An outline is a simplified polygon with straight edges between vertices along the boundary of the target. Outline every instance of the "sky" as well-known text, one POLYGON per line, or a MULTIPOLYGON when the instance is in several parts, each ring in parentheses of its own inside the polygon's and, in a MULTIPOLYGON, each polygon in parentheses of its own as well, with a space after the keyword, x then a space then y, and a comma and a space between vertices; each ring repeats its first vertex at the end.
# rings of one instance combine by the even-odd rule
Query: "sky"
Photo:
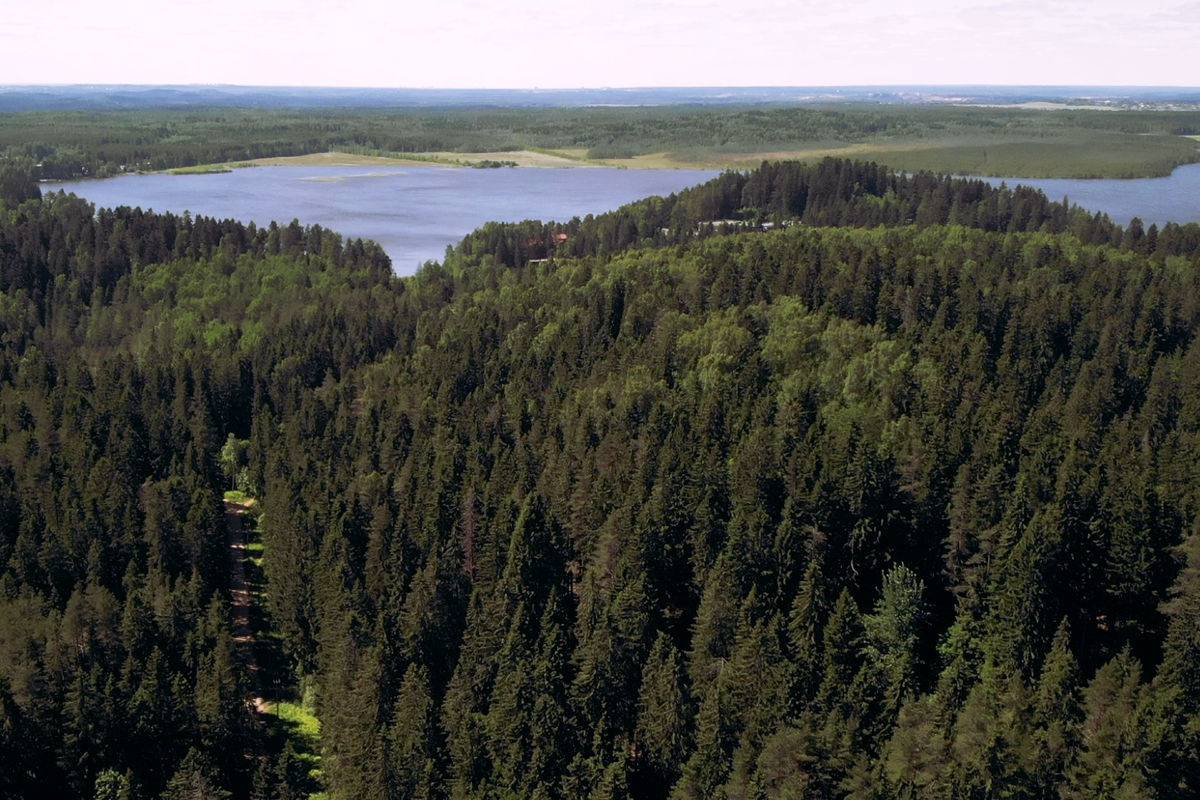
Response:
POLYGON ((0 84, 228 84, 262 86, 496 88, 928 85, 932 84, 1149 86, 1200 86, 1200 0, 943 0, 519 0, 378 0, 0 0, 0 84))

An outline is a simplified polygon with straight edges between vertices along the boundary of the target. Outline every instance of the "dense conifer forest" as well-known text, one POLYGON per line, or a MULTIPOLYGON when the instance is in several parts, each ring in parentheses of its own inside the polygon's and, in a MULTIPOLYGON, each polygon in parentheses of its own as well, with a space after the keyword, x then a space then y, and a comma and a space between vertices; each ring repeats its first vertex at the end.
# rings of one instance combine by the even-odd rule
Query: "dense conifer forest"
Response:
POLYGON ((486 226, 413 278, 397 279, 379 248, 297 223, 267 226, 94 207, 12 178, 0 185, 0 796, 86 798, 406 798, 1192 798, 1200 785, 1200 273, 1200 225, 1122 226, 1031 191, 833 160, 814 165, 775 164, 582 221, 486 226), (256 502, 263 547, 258 673, 249 670, 231 623, 229 558, 222 495, 232 482, 256 502), (266 672, 280 693, 307 691, 320 721, 319 761, 301 759, 277 720, 254 709, 266 672))
POLYGON ((668 105, 573 108, 530 108, 497 106, 277 108, 188 105, 131 109, 30 111, 0 114, 0 168, 18 168, 40 179, 73 179, 335 151, 402 158, 422 153, 503 153, 531 148, 555 150, 576 160, 605 159, 620 165, 637 156, 666 153, 672 166, 743 167, 749 155, 790 153, 815 159, 850 146, 907 173, 923 170, 993 176, 1130 178, 1168 175, 1175 167, 1200 161, 1196 141, 1185 137, 1200 134, 1200 112, 1196 109, 1107 111, 1083 108, 1050 111, 1018 108, 975 108, 945 105, 863 104, 757 105, 668 105))

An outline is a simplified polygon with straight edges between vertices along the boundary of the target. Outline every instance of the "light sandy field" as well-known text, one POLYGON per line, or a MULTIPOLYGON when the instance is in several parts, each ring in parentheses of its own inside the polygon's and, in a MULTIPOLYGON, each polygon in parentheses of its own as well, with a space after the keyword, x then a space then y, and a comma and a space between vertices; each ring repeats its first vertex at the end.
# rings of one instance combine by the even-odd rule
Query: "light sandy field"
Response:
POLYGON ((441 164, 448 166, 469 166, 483 161, 514 162, 520 167, 557 168, 597 167, 606 165, 600 162, 586 160, 586 149, 565 151, 526 151, 479 153, 463 153, 447 151, 421 153, 418 158, 410 159, 360 155, 333 151, 292 157, 271 157, 216 165, 225 168, 235 168, 253 166, 395 166, 441 164))
POLYGON ((936 146, 928 143, 890 145, 855 145, 838 148, 823 148, 755 153, 684 153, 662 152, 625 159, 586 159, 587 150, 582 148, 557 151, 530 151, 467 153, 445 151, 422 153, 419 161, 331 152, 292 157, 275 157, 219 165, 223 168, 237 168, 245 166, 397 166, 441 164, 447 166, 469 166, 483 161, 512 162, 523 168, 606 168, 663 169, 736 169, 756 167, 764 160, 817 159, 827 156, 848 156, 883 152, 912 150, 936 146))
MULTIPOLYGON (((582 156, 572 157, 576 151, 568 151, 570 155, 548 150, 541 151, 524 150, 520 151, 485 153, 434 152, 422 154, 449 163, 457 162, 468 165, 483 161, 514 162, 521 167, 550 168, 574 168, 603 166, 600 162, 583 160, 582 156)), ((582 155, 587 151, 577 151, 582 155)))
MULTIPOLYGON (((622 159, 588 159, 586 148, 466 153, 447 151, 422 153, 411 159, 329 152, 295 157, 280 157, 172 170, 181 173, 219 171, 248 166, 336 166, 381 167, 442 165, 449 167, 467 167, 485 161, 511 163, 527 168, 600 168, 740 170, 757 168, 764 161, 798 160, 815 161, 825 157, 869 159, 908 171, 929 170, 965 174, 1014 175, 1024 177, 1132 177, 1168 173, 1179 161, 1165 166, 1150 163, 1157 153, 1135 153, 1136 159, 1115 151, 1106 142, 1098 162, 1095 143, 1054 143, 1054 152, 1048 155, 1039 151, 1050 145, 1027 142, 936 140, 862 143, 842 146, 817 144, 805 148, 747 153, 714 152, 704 148, 653 153, 622 159), (1109 161, 1120 162, 1115 175, 1109 161), (1044 164, 1049 158, 1057 168, 1053 169, 1044 164), (1069 167, 1075 164, 1077 176, 1069 167)), ((344 176, 311 178, 315 180, 346 180, 344 176)), ((350 177, 373 177, 377 172, 350 177)), ((1200 142, 1200 136, 1184 137, 1200 142)))
POLYGON ((224 166, 232 167, 253 166, 385 166, 412 165, 426 163, 421 161, 359 155, 337 152, 327 152, 291 157, 278 157, 257 159, 230 163, 224 166))
POLYGON ((964 103, 959 105, 966 107, 1037 110, 1094 110, 1109 111, 1122 110, 1117 106, 1108 105, 1080 104, 1071 104, 1042 101, 1033 101, 1017 104, 1008 104, 964 103))
POLYGON ((935 148, 946 144, 938 142, 911 142, 890 144, 867 144, 752 153, 715 153, 703 150, 683 153, 661 152, 624 159, 587 159, 585 147, 559 150, 465 153, 446 151, 422 153, 419 160, 412 160, 331 152, 292 157, 275 157, 218 165, 223 168, 236 168, 246 166, 395 166, 441 164, 448 166, 469 166, 483 161, 514 162, 520 167, 551 168, 716 169, 743 169, 757 167, 765 160, 816 160, 827 156, 842 157, 864 156, 935 148))
POLYGON ((587 161, 588 148, 580 148, 565 148, 547 151, 542 151, 544 152, 556 154, 568 159, 579 161, 587 161))

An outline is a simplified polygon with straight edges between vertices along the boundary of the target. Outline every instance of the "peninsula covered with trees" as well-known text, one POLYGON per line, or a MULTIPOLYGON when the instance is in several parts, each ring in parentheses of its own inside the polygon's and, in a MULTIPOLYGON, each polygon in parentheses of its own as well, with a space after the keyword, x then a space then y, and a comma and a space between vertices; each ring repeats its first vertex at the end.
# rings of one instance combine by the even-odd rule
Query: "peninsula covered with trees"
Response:
POLYGON ((396 278, 378 247, 297 222, 266 226, 93 206, 15 178, 0 184, 0 796, 20 798, 290 798, 323 791, 333 798, 789 798, 1194 797, 1200 784, 1200 225, 1125 226, 1038 193, 842 160, 776 164, 582 220, 487 225, 412 278, 396 278), (262 545, 252 671, 231 622, 229 551, 222 495, 232 479, 251 498, 262 545), (320 726, 307 753, 294 730, 254 701, 306 701, 320 726))

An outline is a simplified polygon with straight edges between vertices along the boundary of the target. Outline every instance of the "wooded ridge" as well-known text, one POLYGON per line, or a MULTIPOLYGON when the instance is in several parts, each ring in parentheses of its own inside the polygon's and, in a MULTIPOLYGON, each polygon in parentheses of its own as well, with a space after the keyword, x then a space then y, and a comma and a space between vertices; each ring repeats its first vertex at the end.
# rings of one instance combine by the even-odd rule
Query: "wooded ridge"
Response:
POLYGON ((832 160, 813 165, 776 164, 580 221, 485 226, 412 278, 396 278, 380 248, 297 223, 269 226, 93 207, 77 198, 5 183, 0 210, 0 796, 290 798, 314 788, 279 724, 255 713, 232 634, 222 492, 233 481, 261 507, 266 622, 287 659, 273 677, 313 687, 320 725, 320 789, 341 798, 1193 797, 1200 782, 1200 547, 1196 531, 1200 442, 1200 225, 1125 226, 1030 191, 832 160))

